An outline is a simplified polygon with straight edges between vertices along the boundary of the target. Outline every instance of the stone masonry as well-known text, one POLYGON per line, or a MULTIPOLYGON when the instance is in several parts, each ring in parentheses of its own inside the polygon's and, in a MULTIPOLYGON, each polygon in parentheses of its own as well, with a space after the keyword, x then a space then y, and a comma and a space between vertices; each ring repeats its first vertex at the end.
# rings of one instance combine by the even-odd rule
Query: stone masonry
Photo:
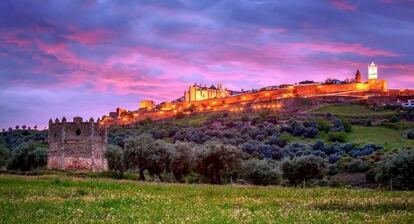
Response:
POLYGON ((71 170, 87 170, 97 172, 108 170, 108 163, 104 156, 106 150, 107 140, 107 132, 106 128, 100 125, 100 121, 95 122, 92 118, 87 122, 83 122, 81 117, 75 117, 72 122, 67 122, 65 116, 60 123, 57 118, 54 123, 51 119, 49 122, 49 130, 48 141, 49 145, 48 152, 48 169, 71 170))

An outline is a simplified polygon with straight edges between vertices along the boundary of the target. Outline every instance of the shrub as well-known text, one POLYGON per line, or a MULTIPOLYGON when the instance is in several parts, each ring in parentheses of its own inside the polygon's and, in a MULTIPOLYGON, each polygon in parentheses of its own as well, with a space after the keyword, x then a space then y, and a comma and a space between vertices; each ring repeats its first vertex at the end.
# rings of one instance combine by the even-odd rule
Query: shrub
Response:
POLYGON ((20 145, 12 152, 8 166, 8 169, 15 170, 29 171, 37 168, 44 167, 47 163, 47 153, 46 148, 36 146, 35 142, 25 142, 20 145))
POLYGON ((407 131, 406 137, 409 139, 414 139, 414 130, 411 130, 407 131))
POLYGON ((304 180, 313 179, 321 179, 324 175, 325 164, 323 159, 319 157, 312 155, 307 156, 297 157, 293 159, 287 159, 282 162, 283 176, 288 179, 290 183, 296 185, 304 180))
POLYGON ((152 134, 153 138, 158 139, 160 139, 165 138, 169 136, 169 132, 165 129, 161 129, 155 128, 157 129, 152 129, 150 133, 152 134))
POLYGON ((282 175, 275 163, 274 163, 269 160, 265 160, 252 159, 245 161, 242 165, 242 177, 248 182, 253 184, 264 185, 276 185, 281 183, 282 175))
POLYGON ((365 126, 372 126, 372 118, 369 118, 365 120, 365 126))
POLYGON ((328 167, 328 169, 327 174, 332 176, 333 175, 337 174, 338 172, 338 166, 335 164, 330 164, 328 167))
POLYGON ((387 120, 392 123, 396 123, 400 121, 400 117, 395 115, 393 116, 392 117, 387 120))
POLYGON ((328 133, 330 129, 330 125, 329 122, 321 118, 317 118, 319 119, 316 119, 317 128, 321 131, 326 132, 324 133, 328 133))
POLYGON ((272 124, 277 124, 278 123, 278 119, 277 116, 273 115, 269 115, 267 118, 267 122, 268 122, 272 124))
POLYGON ((342 118, 342 122, 344 129, 344 131, 349 133, 350 132, 352 131, 352 126, 348 120, 344 118, 342 118))
POLYGON ((7 166, 10 155, 10 151, 5 145, 0 143, 0 169, 2 169, 2 168, 7 166))
POLYGON ((328 135, 328 140, 332 142, 341 142, 341 143, 346 141, 346 136, 344 132, 330 132, 328 135))
POLYGON ((148 154, 153 153, 148 150, 150 150, 150 146, 155 140, 150 136, 152 135, 144 134, 139 136, 127 139, 125 143, 125 153, 124 157, 126 168, 134 168, 139 169, 139 180, 145 180, 144 172, 148 167, 147 163, 148 154))
POLYGON ((180 119, 184 118, 185 114, 182 112, 180 111, 176 113, 175 117, 176 119, 180 119))
POLYGON ((124 157, 124 153, 122 148, 116 145, 110 145, 107 147, 107 151, 105 153, 105 157, 107 160, 109 169, 113 170, 117 172, 117 177, 121 179, 123 178, 123 175, 125 170, 124 157))
POLYGON ((176 142, 174 145, 175 150, 171 152, 171 160, 169 166, 169 168, 177 181, 181 182, 183 177, 187 175, 191 172, 193 164, 194 156, 195 154, 193 146, 189 143, 185 142, 176 142))
POLYGON ((147 164, 146 165, 147 171, 148 169, 149 174, 153 176, 156 175, 162 180, 162 178, 161 174, 165 171, 169 171, 170 159, 170 155, 173 150, 173 148, 172 144, 164 142, 163 140, 157 140, 150 144, 148 149, 149 153, 146 156, 145 160, 147 164))
POLYGON ((319 133, 318 129, 314 127, 311 127, 307 129, 306 130, 303 135, 304 137, 308 138, 312 138, 316 137, 319 133))
POLYGON ((335 116, 332 120, 332 125, 333 125, 330 130, 334 132, 340 132, 345 131, 345 128, 343 124, 342 120, 336 117, 335 116))
POLYGON ((345 170, 352 173, 361 173, 365 172, 370 168, 368 163, 359 159, 353 159, 355 160, 351 160, 349 163, 345 164, 345 170))
POLYGON ((236 177, 241 165, 242 160, 244 156, 241 150, 231 145, 224 145, 219 142, 208 142, 198 151, 197 156, 196 169, 194 170, 208 180, 208 182, 218 184, 222 182, 236 177))
POLYGON ((410 150, 405 150, 400 152, 386 156, 382 161, 377 164, 377 173, 375 177, 376 181, 382 183, 388 183, 397 189, 401 189, 414 190, 414 151, 410 150))
POLYGON ((249 122, 250 121, 250 117, 248 115, 244 114, 241 118, 241 121, 244 122, 249 122))

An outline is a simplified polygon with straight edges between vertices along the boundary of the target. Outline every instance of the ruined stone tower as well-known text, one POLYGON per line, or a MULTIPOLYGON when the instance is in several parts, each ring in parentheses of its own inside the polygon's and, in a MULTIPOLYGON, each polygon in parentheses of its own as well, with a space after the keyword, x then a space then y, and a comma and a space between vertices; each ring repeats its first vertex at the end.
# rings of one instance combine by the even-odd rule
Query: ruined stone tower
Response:
POLYGON ((92 118, 87 122, 83 122, 81 117, 75 117, 72 122, 67 122, 65 116, 60 123, 57 118, 54 123, 51 119, 49 122, 48 139, 49 146, 48 153, 48 169, 75 170, 89 170, 95 172, 104 171, 108 169, 107 161, 104 156, 106 150, 107 140, 107 132, 106 128, 100 125, 99 120, 96 123, 92 118))

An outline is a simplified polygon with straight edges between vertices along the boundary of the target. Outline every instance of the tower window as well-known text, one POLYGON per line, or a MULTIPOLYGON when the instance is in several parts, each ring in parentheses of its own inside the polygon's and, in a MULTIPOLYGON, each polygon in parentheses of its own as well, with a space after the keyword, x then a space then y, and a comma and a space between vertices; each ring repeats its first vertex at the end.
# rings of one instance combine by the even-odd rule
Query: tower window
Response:
POLYGON ((79 129, 77 129, 75 133, 77 133, 75 134, 79 136, 81 134, 81 130, 79 129))

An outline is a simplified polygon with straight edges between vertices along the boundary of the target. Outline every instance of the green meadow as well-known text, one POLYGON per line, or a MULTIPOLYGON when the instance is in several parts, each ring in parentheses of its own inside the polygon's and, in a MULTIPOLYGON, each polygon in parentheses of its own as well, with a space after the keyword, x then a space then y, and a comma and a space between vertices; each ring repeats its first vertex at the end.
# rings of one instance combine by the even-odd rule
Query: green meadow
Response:
POLYGON ((357 190, 341 188, 296 188, 229 185, 220 186, 210 185, 193 185, 122 181, 103 179, 85 179, 56 176, 23 177, 19 176, 0 175, 0 223, 7 223, 414 223, 414 192, 395 192, 371 190, 357 190))
POLYGON ((348 104, 350 105, 329 105, 312 111, 312 113, 317 114, 323 114, 330 113, 334 115, 345 117, 361 117, 361 118, 365 117, 386 116, 390 116, 396 114, 395 112, 391 110, 381 109, 372 109, 364 105, 352 104, 348 104))

